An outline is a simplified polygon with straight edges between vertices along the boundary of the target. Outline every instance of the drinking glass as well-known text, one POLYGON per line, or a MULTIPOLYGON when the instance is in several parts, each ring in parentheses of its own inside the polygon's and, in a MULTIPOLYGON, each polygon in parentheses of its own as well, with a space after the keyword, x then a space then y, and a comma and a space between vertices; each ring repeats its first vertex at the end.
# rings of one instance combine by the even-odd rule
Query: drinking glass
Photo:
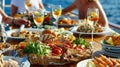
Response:
POLYGON ((25 4, 24 4, 26 9, 28 12, 29 13, 32 6, 32 2, 31 4, 30 0, 25 0, 25 4))
POLYGON ((33 13, 33 18, 35 25, 36 23, 37 28, 41 27, 42 24, 44 20, 44 11, 43 10, 39 10, 34 12, 33 13))
POLYGON ((88 8, 87 13, 87 19, 89 20, 88 24, 89 22, 89 26, 90 24, 92 29, 91 35, 91 39, 92 39, 90 43, 93 44, 97 44, 97 43, 93 41, 93 36, 94 32, 95 28, 94 30, 94 25, 97 24, 98 20, 99 22, 99 10, 96 8, 88 8))
POLYGON ((87 18, 95 23, 97 23, 99 20, 99 9, 95 8, 88 8, 87 13, 87 18))
POLYGON ((57 21, 52 23, 57 27, 58 27, 58 20, 61 15, 62 9, 61 10, 61 5, 53 5, 52 8, 52 14, 53 16, 56 20, 57 21))

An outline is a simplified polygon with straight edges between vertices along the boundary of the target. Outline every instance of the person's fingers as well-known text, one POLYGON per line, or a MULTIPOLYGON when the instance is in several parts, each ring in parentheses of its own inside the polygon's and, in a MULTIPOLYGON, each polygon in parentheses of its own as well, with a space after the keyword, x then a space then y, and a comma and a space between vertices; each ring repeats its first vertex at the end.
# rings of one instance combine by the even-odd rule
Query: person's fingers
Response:
POLYGON ((30 25, 30 21, 25 21, 25 24, 28 28, 30 25))
POLYGON ((24 24, 27 28, 28 27, 30 26, 30 21, 21 19, 18 19, 16 23, 18 25, 24 24))

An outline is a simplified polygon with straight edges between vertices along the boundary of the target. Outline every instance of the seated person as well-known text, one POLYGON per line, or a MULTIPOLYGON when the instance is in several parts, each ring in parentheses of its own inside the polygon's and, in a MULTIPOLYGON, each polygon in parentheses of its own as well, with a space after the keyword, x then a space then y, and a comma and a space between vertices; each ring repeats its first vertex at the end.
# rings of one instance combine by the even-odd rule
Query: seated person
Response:
POLYGON ((31 26, 30 25, 30 22, 27 20, 20 19, 16 19, 5 14, 5 13, 0 7, 0 14, 2 17, 2 21, 6 23, 14 26, 14 25, 21 26, 19 25, 23 24, 27 27, 31 26))
MULTIPOLYGON (((26 9, 24 4, 26 0, 12 0, 11 3, 11 16, 14 16, 18 13, 25 12, 26 10, 26 9)), ((41 9, 45 10, 41 0, 30 0, 31 6, 32 6, 31 9, 32 11, 36 10, 41 9)))
POLYGON ((79 15, 79 19, 85 19, 87 15, 87 9, 90 8, 98 8, 99 10, 99 22, 98 23, 102 26, 106 26, 104 27, 108 26, 108 21, 104 11, 99 1, 97 0, 75 0, 71 5, 66 8, 62 10, 62 14, 66 14, 71 11, 75 9, 78 9, 79 13, 78 17, 79 15))

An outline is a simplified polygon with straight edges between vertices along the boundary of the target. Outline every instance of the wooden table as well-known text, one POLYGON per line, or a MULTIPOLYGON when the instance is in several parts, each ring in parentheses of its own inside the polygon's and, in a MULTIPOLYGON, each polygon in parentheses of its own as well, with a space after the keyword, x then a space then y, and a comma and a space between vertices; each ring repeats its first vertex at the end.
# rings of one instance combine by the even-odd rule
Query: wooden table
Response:
MULTIPOLYGON (((101 50, 101 46, 100 41, 104 39, 105 36, 94 36, 94 41, 98 43, 99 44, 95 44, 93 49, 95 50, 93 51, 100 51, 101 50)), ((67 64, 60 66, 62 65, 52 65, 46 67, 76 67, 77 63, 78 62, 75 63, 67 64)), ((10 41, 8 38, 7 42, 11 43, 11 46, 9 50, 6 54, 9 54, 9 51, 11 51, 15 45, 16 44, 17 46, 18 42, 10 39, 10 41)), ((84 36, 83 39, 84 37, 87 41, 91 41, 91 37, 89 36, 84 36)), ((43 67, 45 66, 32 65, 29 67, 43 67)))
MULTIPOLYGON (((102 39, 103 40, 105 37, 105 35, 100 35, 102 36, 94 36, 94 41, 98 44, 92 45, 94 46, 93 50, 94 48, 94 52, 101 51, 102 49, 102 47, 100 43, 102 39)), ((17 45, 19 41, 20 40, 15 40, 11 39, 13 40, 9 39, 6 41, 11 44, 11 48, 9 50, 6 54, 9 54, 9 51, 12 50, 16 43, 16 45, 17 45)), ((67 64, 60 66, 62 65, 52 65, 46 67, 76 67, 77 63, 78 62, 75 63, 67 64)), ((89 42, 91 41, 91 36, 81 36, 89 42)), ((31 65, 30 67, 45 67, 43 66, 31 65)), ((75 34, 75 36, 76 36, 76 35, 75 34)), ((78 35, 77 36, 78 38, 78 35)))

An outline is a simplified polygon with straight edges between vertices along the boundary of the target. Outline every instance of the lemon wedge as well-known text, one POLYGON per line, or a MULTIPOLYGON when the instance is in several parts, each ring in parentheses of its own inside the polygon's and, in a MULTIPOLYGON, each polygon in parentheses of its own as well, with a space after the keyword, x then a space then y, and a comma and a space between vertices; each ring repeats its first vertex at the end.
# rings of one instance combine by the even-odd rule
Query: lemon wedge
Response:
POLYGON ((111 37, 107 40, 105 41, 111 45, 113 45, 113 41, 111 37))
POLYGON ((88 61, 86 65, 86 67, 95 67, 97 66, 93 63, 95 62, 89 61, 88 61))

